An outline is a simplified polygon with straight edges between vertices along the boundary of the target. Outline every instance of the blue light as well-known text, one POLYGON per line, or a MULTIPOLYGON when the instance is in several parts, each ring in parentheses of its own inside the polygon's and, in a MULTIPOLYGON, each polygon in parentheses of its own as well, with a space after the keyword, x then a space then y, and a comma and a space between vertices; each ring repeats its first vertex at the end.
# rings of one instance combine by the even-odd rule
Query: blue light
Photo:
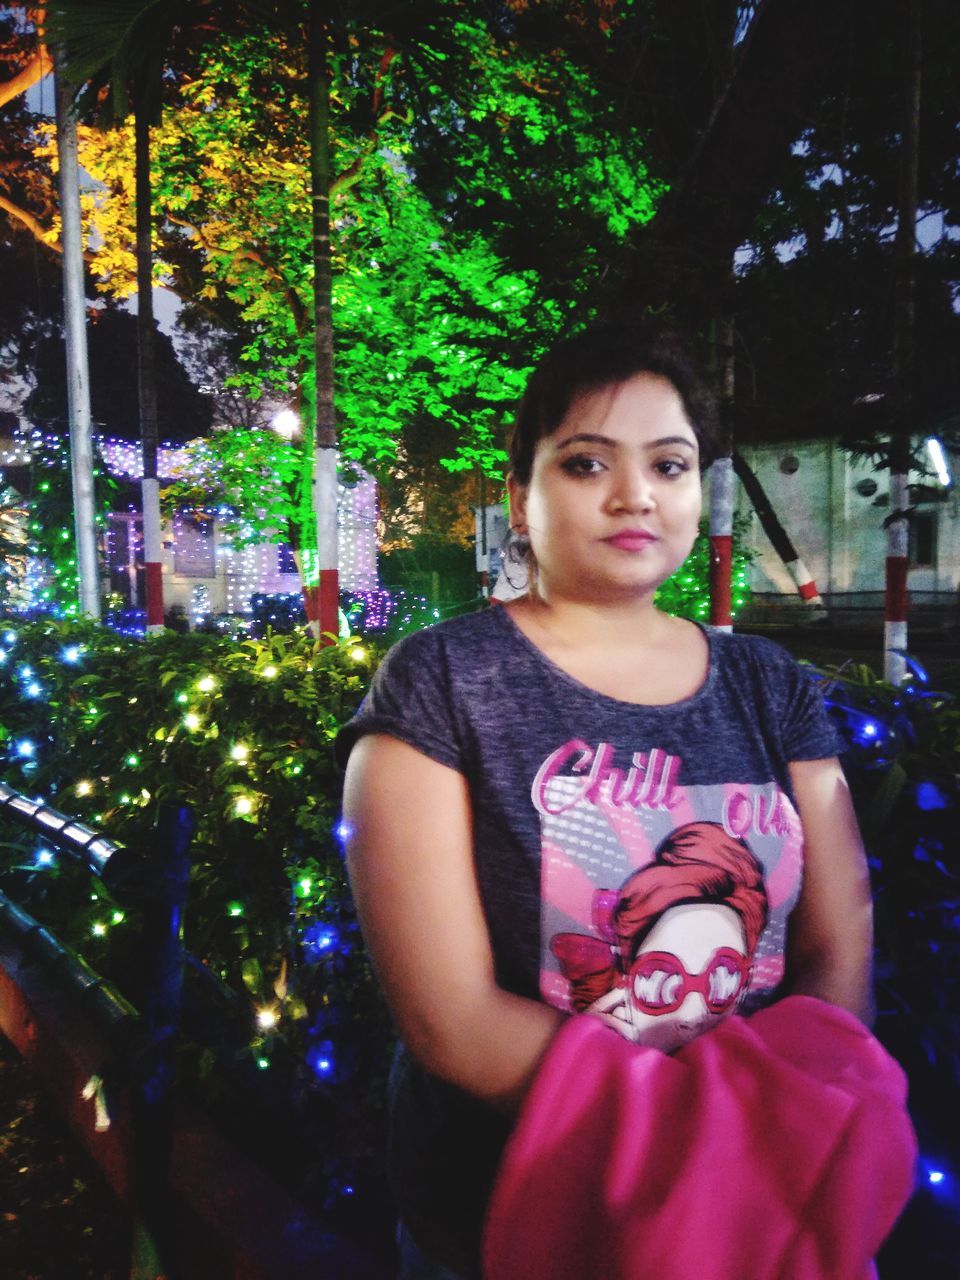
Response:
POLYGON ((13 645, 16 641, 17 638, 16 633, 8 630, 4 634, 3 640, 9 645, 13 645))
POLYGON ((28 665, 24 664, 19 668, 19 674, 23 680, 27 680, 31 678, 33 674, 32 668, 28 665))
POLYGON ((81 653, 80 647, 76 645, 72 645, 63 649, 61 655, 63 661, 70 664, 74 664, 79 660, 81 653))
POLYGON ((21 739, 15 743, 15 751, 18 756, 25 758, 32 758, 36 750, 36 746, 34 742, 28 739, 21 739))
POLYGON ((949 803, 948 799, 936 784, 931 781, 927 780, 916 784, 916 804, 919 809, 925 811, 948 809, 949 803))
POLYGON ((25 691, 27 696, 35 698, 40 696, 43 691, 41 685, 35 681, 32 681, 27 687, 25 691))
POLYGON ((877 736, 879 730, 876 722, 872 721, 866 721, 861 728, 861 735, 865 738, 871 738, 877 736))
POLYGON ((318 955, 329 951, 336 946, 339 939, 338 931, 331 926, 318 922, 314 922, 305 929, 302 939, 304 947, 310 952, 318 955))
POLYGON ((352 824, 345 819, 341 819, 334 829, 334 835, 341 843, 345 843, 353 834, 354 829, 352 824))
POLYGON ((931 1185, 939 1185, 945 1181, 945 1174, 943 1171, 936 1169, 931 1169, 928 1174, 928 1180, 931 1185))
POLYGON ((51 850, 46 848, 42 848, 37 851, 35 861, 37 866, 49 866, 53 864, 55 860, 55 853, 51 850))
POLYGON ((331 1042, 324 1041, 319 1044, 310 1048, 306 1055, 306 1063, 319 1079, 329 1079, 334 1071, 334 1060, 331 1042))

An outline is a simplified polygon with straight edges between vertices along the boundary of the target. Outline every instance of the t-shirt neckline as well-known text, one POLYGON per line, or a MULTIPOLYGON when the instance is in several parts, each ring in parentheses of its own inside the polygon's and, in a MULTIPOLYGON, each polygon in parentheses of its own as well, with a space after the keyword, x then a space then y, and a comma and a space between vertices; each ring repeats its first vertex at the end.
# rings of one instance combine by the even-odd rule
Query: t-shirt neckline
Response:
POLYGON ((576 678, 553 661, 517 624, 502 605, 494 605, 491 610, 496 614, 504 614, 504 624, 506 629, 524 649, 533 654, 536 660, 554 677, 569 685, 579 693, 620 708, 627 708, 649 712, 669 712, 690 707, 707 696, 714 682, 716 665, 715 631, 694 619, 688 619, 704 634, 708 647, 708 664, 706 676, 700 686, 685 698, 669 703, 656 704, 642 703, 619 699, 595 689, 576 678))

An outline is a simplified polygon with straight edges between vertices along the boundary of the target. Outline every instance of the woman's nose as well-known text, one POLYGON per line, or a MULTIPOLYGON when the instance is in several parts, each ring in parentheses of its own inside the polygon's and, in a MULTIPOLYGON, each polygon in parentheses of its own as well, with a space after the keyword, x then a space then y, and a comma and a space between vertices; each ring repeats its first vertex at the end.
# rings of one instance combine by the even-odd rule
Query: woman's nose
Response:
POLYGON ((611 495, 611 505, 615 510, 636 511, 650 510, 657 504, 650 477, 643 468, 630 466, 619 469, 615 474, 615 481, 611 495))

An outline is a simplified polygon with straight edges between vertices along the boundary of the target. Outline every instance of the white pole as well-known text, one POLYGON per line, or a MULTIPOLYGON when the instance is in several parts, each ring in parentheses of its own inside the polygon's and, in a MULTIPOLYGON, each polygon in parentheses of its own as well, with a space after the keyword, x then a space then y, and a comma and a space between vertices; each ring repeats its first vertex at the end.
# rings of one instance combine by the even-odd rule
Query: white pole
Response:
POLYGON ((87 616, 100 619, 100 601, 93 466, 92 429, 86 325, 82 235, 81 229, 76 124, 71 109, 71 91, 59 69, 56 76, 56 102, 60 205, 62 225, 64 316, 67 374, 67 396, 74 518, 80 609, 87 616))

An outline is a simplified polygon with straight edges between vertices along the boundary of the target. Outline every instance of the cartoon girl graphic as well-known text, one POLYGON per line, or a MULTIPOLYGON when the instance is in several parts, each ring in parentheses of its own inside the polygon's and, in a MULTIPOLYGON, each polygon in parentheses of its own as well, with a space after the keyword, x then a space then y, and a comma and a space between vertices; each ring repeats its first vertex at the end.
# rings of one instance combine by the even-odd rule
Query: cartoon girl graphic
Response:
POLYGON ((593 924, 601 939, 574 933, 555 934, 550 947, 568 981, 574 1010, 598 1015, 627 1039, 671 1053, 734 1012, 748 986, 754 951, 769 914, 761 864, 743 840, 729 835, 718 823, 694 822, 675 829, 657 848, 653 861, 630 875, 618 891, 598 890, 593 899, 593 924))

